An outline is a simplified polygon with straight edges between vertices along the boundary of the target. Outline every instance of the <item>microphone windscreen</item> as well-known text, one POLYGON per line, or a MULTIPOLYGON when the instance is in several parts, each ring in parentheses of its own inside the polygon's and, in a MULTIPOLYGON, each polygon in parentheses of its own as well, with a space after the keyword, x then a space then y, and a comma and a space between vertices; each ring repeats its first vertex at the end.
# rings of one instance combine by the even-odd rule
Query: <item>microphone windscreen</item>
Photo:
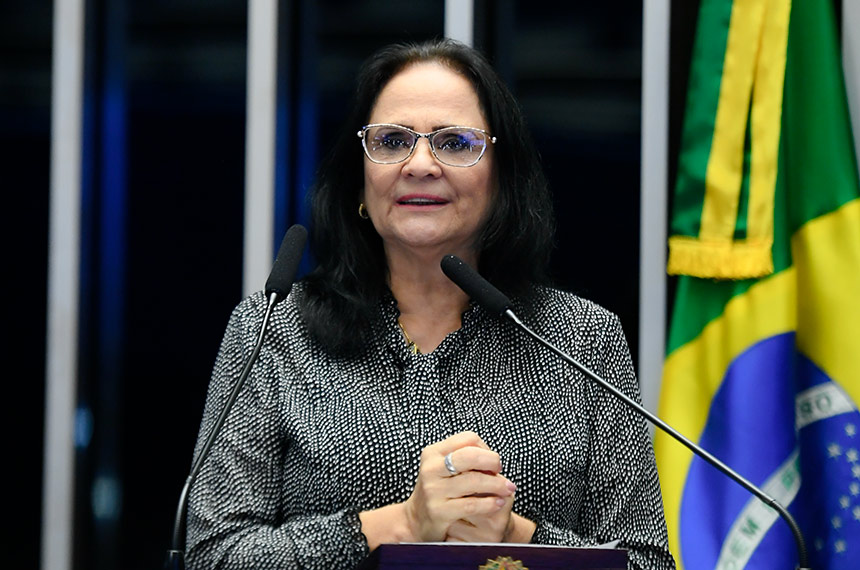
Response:
POLYGON ((301 225, 297 224, 290 227, 284 236, 265 287, 266 296, 276 293, 279 301, 289 294, 300 262, 307 237, 307 230, 301 225))
POLYGON ((473 300, 493 314, 499 316, 510 308, 511 302, 505 295, 491 284, 466 263, 454 255, 446 255, 441 261, 441 267, 446 276, 456 284, 473 300))

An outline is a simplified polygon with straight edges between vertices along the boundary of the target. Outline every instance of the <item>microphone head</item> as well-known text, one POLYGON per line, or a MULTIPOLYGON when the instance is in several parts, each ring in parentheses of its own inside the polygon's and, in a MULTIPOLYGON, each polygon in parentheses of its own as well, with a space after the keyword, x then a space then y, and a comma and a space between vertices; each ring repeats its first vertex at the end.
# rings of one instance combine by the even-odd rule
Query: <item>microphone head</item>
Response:
POLYGON ((284 236, 269 276, 265 285, 265 292, 267 297, 275 293, 277 302, 286 298, 290 291, 300 262, 307 237, 307 230, 301 225, 297 224, 290 227, 284 236))
POLYGON ((473 300, 496 316, 501 316, 510 308, 511 302, 505 295, 491 284, 466 263, 453 254, 443 257, 440 264, 443 272, 473 300))

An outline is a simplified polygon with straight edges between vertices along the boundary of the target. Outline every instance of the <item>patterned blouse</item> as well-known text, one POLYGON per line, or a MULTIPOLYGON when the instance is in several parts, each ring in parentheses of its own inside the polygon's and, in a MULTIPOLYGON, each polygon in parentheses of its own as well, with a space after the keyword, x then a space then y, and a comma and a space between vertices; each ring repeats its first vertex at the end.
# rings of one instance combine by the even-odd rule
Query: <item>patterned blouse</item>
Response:
MULTIPOLYGON (((412 354, 399 328, 397 302, 389 295, 380 302, 379 317, 372 325, 372 343, 360 357, 335 357, 310 337, 301 317, 302 285, 297 283, 290 297, 276 308, 260 356, 189 494, 187 567, 198 569, 355 568, 369 553, 357 513, 408 499, 417 477, 421 449, 463 430, 475 431, 502 458, 503 474, 518 486, 513 511, 537 523, 532 543, 586 547, 620 539, 619 547, 629 549, 630 568, 655 569, 675 568, 668 546, 659 485, 651 444, 644 422, 613 397, 514 328, 474 305, 462 315, 462 325, 429 354, 412 354)), ((514 310, 526 324, 638 401, 638 387, 620 323, 614 315, 595 304, 565 292, 538 288, 532 311, 514 310)), ((266 305, 262 293, 244 299, 231 316, 213 372, 197 448, 211 428, 254 345, 266 305)))

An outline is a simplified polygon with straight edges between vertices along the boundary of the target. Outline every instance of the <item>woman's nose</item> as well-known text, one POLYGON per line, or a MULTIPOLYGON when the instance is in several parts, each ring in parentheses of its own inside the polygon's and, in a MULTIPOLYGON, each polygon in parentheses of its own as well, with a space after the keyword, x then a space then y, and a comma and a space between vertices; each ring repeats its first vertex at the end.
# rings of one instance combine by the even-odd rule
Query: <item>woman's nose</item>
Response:
POLYGON ((438 176, 441 172, 441 168, 439 163, 433 154, 428 140, 423 137, 416 142, 416 147, 412 154, 406 162, 403 170, 404 174, 415 176, 428 176, 426 175, 438 176))

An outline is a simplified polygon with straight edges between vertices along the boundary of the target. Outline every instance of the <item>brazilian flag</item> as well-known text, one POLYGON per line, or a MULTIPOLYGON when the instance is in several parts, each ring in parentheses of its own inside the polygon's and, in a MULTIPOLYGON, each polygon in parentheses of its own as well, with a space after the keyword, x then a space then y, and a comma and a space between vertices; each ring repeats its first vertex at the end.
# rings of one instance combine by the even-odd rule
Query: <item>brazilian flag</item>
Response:
MULTIPOLYGON (((669 272, 679 275, 671 322, 660 402, 660 416, 785 505, 800 524, 814 569, 860 569, 860 313, 860 187, 847 107, 832 0, 702 0, 697 26, 669 241, 669 272)), ((681 569, 794 568, 798 562, 791 531, 773 510, 659 431, 655 443, 672 550, 681 569)))

